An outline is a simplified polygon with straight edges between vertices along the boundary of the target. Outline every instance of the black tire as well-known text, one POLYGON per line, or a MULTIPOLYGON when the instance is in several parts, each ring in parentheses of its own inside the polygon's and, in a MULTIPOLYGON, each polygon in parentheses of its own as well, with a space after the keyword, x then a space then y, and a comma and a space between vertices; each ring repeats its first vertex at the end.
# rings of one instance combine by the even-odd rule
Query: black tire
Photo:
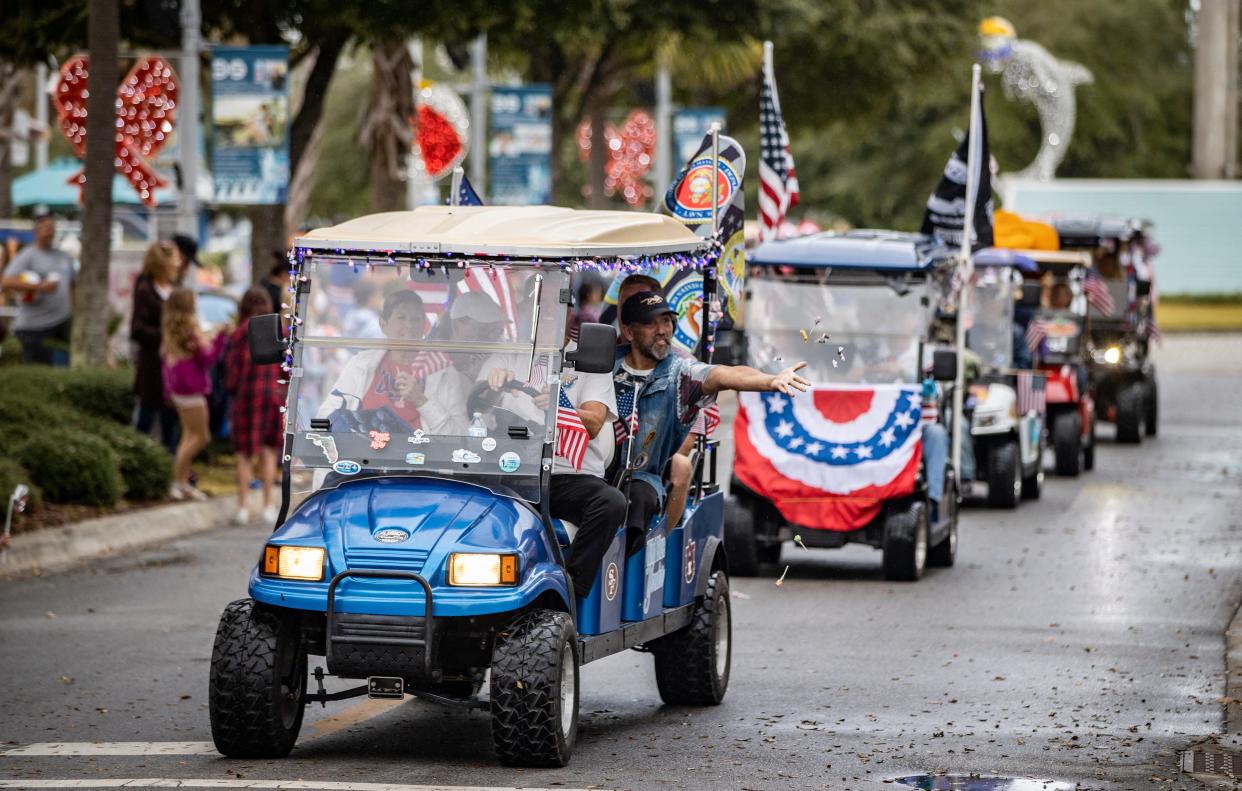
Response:
POLYGON ((231 602, 224 610, 216 634, 210 667, 209 712, 213 740, 220 753, 231 758, 279 758, 288 755, 295 743, 303 720, 307 670, 307 655, 296 620, 250 599, 231 602))
POLYGON ((1035 471, 1030 475, 1023 477, 1021 493, 1022 499, 1031 500, 1037 500, 1041 498, 1045 480, 1045 472, 1043 466, 1043 455, 1044 447, 1041 439, 1038 450, 1035 466, 1035 471))
POLYGON ((718 569, 708 581, 702 601, 696 606, 691 622, 687 627, 647 644, 654 657, 657 686, 662 700, 669 705, 707 706, 721 703, 727 691, 731 667, 731 605, 728 576, 718 569))
POLYGON ((1016 507, 1020 500, 1023 488, 1019 441, 1015 438, 1009 438, 991 446, 988 455, 988 503, 991 507, 1012 509, 1016 507))
POLYGON ((892 581, 916 581, 920 579, 926 566, 929 537, 929 519, 926 505, 921 501, 916 501, 904 507, 891 509, 885 518, 882 554, 882 561, 885 578, 892 581))
POLYGON ((1053 416, 1052 431, 1055 460, 1055 468, 1058 475, 1072 477, 1078 476, 1082 470, 1083 450, 1080 416, 1076 411, 1060 411, 1053 416))
POLYGON ((566 613, 548 610, 534 610, 522 614, 497 637, 493 648, 490 685, 491 727, 493 742, 499 760, 506 765, 533 767, 563 767, 569 762, 576 739, 579 709, 579 664, 576 633, 571 617, 566 613))
POLYGON ((949 520, 949 533, 941 542, 930 548, 927 559, 927 565, 938 567, 952 567, 955 563, 958 540, 958 517, 959 513, 957 488, 955 482, 951 479, 946 482, 940 506, 940 515, 946 515, 949 520))
POLYGON ((1145 402, 1146 407, 1144 424, 1146 435, 1150 437, 1156 436, 1158 431, 1159 405, 1158 407, 1158 386, 1154 375, 1148 379, 1148 384, 1145 402))
POLYGON ((1083 447, 1083 471, 1089 471, 1094 469, 1097 443, 1097 433, 1096 431, 1097 419, 1093 412, 1087 444, 1083 447))
MULTIPOLYGON (((757 537, 755 511, 746 503, 734 495, 729 495, 725 498, 723 520, 725 549, 730 573, 736 576, 751 577, 759 575, 761 565, 764 561, 757 537)), ((779 555, 779 544, 776 549, 779 555)))
POLYGON ((1118 443, 1137 444, 1141 442, 1143 433, 1144 401, 1143 397, 1145 388, 1141 382, 1133 382, 1122 387, 1117 393, 1116 406, 1116 435, 1118 443))

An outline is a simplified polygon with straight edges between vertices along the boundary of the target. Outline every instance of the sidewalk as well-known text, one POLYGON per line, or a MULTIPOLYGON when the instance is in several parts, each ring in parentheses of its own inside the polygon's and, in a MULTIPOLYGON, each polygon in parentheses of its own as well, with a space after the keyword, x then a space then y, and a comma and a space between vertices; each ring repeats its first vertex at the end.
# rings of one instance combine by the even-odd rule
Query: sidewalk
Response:
POLYGON ((1226 632, 1226 690, 1221 702, 1224 706, 1224 734, 1183 751, 1180 756, 1180 769, 1202 782, 1220 788, 1238 788, 1242 778, 1242 605, 1232 619, 1226 632))
POLYGON ((91 560, 143 548, 225 525, 236 507, 235 497, 219 496, 203 502, 176 503, 124 514, 90 519, 64 526, 13 535, 11 546, 0 561, 0 580, 61 571, 91 560))

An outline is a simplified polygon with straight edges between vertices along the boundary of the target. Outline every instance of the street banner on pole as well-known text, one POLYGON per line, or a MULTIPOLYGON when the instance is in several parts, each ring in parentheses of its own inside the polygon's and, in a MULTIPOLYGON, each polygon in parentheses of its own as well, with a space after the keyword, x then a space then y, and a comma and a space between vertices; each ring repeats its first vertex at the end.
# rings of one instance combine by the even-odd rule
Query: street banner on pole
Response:
POLYGON ((704 136, 709 132, 712 124, 718 123, 722 132, 726 129, 726 116, 722 107, 694 107, 681 109, 674 114, 673 123, 673 141, 675 161, 686 162, 697 153, 704 136))
POLYGON ((490 202, 497 205, 542 205, 551 203, 552 106, 552 87, 545 85, 528 85, 517 87, 494 87, 490 102, 490 135, 488 148, 490 181, 490 202))
POLYGON ((220 204, 265 205, 284 203, 287 197, 289 174, 288 131, 288 48, 284 46, 256 46, 252 47, 215 47, 212 54, 212 166, 215 203, 220 204))

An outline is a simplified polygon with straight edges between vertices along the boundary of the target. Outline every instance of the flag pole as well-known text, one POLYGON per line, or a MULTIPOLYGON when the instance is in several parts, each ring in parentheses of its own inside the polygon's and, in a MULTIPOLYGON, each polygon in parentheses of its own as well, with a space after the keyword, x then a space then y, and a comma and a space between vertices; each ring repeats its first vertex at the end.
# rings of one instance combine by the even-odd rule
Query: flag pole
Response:
POLYGON ((450 206, 456 206, 460 205, 460 200, 461 186, 464 173, 464 170, 460 164, 453 168, 451 177, 450 200, 450 206))
POLYGON ((956 327, 955 347, 957 363, 953 394, 953 429, 951 439, 951 455, 954 471, 960 480, 963 425, 961 420, 964 400, 965 347, 966 321, 970 291, 969 287, 973 273, 972 242, 975 208, 979 183, 979 168, 989 166, 979 162, 982 142, 979 134, 975 134, 981 110, 979 87, 981 76, 981 67, 977 63, 972 66, 971 99, 968 132, 966 183, 966 197, 960 253, 959 270, 961 277, 956 327))
POLYGON ((712 160, 713 164, 712 177, 712 202, 711 206, 712 238, 714 242, 718 229, 719 164, 720 150, 719 142, 720 126, 719 122, 712 122, 710 129, 712 141, 712 160))

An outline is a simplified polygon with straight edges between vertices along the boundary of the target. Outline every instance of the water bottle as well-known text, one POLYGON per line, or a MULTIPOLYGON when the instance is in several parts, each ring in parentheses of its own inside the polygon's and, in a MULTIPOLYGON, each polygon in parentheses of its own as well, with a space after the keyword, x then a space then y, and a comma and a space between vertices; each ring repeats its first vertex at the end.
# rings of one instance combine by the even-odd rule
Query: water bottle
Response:
POLYGON ((487 427, 483 420, 481 413, 475 412, 468 428, 468 436, 482 438, 487 436, 487 427))

